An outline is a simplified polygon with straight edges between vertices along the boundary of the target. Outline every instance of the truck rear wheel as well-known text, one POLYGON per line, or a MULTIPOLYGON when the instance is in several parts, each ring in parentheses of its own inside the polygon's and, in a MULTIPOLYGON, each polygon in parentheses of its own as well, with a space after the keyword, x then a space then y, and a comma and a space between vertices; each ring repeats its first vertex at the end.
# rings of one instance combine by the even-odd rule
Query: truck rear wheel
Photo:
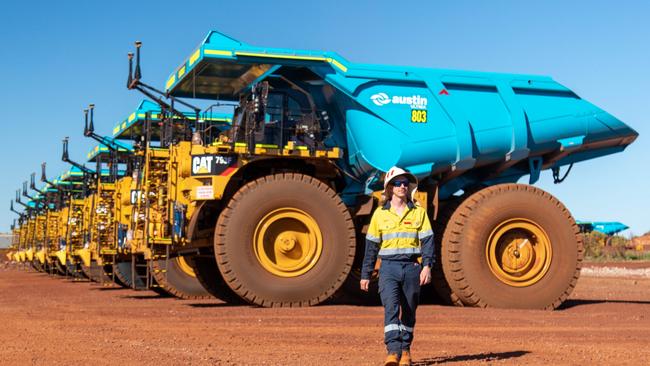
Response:
POLYGON ((319 304, 329 298, 343 283, 350 271, 355 256, 355 232, 353 223, 347 208, 334 191, 324 183, 310 176, 294 173, 287 173, 267 176, 248 183, 235 194, 219 217, 215 233, 215 254, 219 270, 229 287, 248 302, 266 307, 279 306, 307 306, 319 304))
POLYGON ((44 270, 44 265, 37 260, 31 262, 31 265, 33 269, 39 272, 43 272, 44 270))
POLYGON ((203 299, 211 297, 207 290, 202 286, 198 280, 191 264, 192 256, 189 255, 170 258, 167 262, 164 259, 152 260, 152 274, 154 279, 165 291, 172 295, 182 299, 203 299))
POLYGON ((81 266, 77 263, 72 262, 69 258, 67 261, 66 259, 66 270, 69 276, 76 279, 82 279, 86 278, 82 271, 81 266))
POLYGON ((99 266, 96 261, 92 261, 90 266, 87 266, 82 263, 80 264, 82 273, 86 277, 92 282, 96 282, 102 284, 114 283, 112 277, 108 274, 113 268, 109 265, 105 265, 99 266))
POLYGON ((518 184, 501 184, 478 191, 463 201, 450 218, 442 237, 441 260, 445 277, 452 291, 467 306, 537 309, 555 309, 569 296, 578 279, 583 253, 583 246, 578 227, 570 213, 561 202, 547 192, 531 186, 518 184))
POLYGON ((209 256, 195 256, 192 264, 197 278, 201 284, 211 295, 220 300, 230 304, 239 304, 243 303, 242 299, 227 285, 217 267, 217 264, 214 256, 209 256))
POLYGON ((66 274, 66 267, 62 265, 58 259, 55 259, 54 262, 54 267, 56 271, 55 274, 62 276, 65 276, 66 274))
POLYGON ((122 283, 124 287, 133 288, 133 282, 135 278, 136 284, 135 288, 142 288, 146 286, 145 282, 142 278, 147 274, 143 273, 138 276, 134 276, 132 272, 132 261, 118 261, 112 265, 113 274, 115 275, 115 279, 122 283))

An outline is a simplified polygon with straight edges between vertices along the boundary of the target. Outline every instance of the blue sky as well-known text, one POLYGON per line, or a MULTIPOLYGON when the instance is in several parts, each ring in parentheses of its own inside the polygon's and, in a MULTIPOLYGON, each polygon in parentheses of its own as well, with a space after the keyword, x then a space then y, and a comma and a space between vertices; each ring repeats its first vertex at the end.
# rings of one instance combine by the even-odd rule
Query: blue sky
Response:
MULTIPOLYGON (((143 73, 145 81, 162 88, 167 77, 193 50, 212 28, 251 44, 262 46, 336 51, 350 61, 430 67, 548 75, 636 129, 641 135, 625 152, 577 164, 564 184, 553 185, 550 172, 544 172, 538 186, 557 196, 579 220, 621 221, 632 228, 626 234, 642 234, 650 230, 650 163, 649 129, 650 86, 650 2, 644 1, 414 1, 296 1, 173 1, 101 1, 30 1, 0 5, 0 32, 2 83, 0 99, 2 110, 0 157, 0 204, 7 205, 31 172, 39 173, 41 161, 47 161, 49 177, 68 169, 60 160, 62 137, 71 136, 70 156, 80 162, 94 143, 82 136, 83 110, 89 103, 96 103, 96 131, 110 135, 113 126, 134 110, 142 95, 126 89, 126 53, 132 50, 135 39, 143 41, 143 73)), ((0 209, 0 231, 6 231, 16 214, 0 209)))

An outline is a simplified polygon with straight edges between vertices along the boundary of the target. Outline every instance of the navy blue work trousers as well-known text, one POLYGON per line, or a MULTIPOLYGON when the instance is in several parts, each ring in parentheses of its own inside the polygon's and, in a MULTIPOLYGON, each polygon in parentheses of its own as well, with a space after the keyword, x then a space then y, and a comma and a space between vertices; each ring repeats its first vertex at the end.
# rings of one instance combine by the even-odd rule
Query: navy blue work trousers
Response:
POLYGON ((399 353, 403 350, 410 351, 416 319, 416 309, 419 303, 421 266, 418 262, 382 260, 379 272, 379 291, 385 314, 384 329, 385 343, 389 353, 399 353))

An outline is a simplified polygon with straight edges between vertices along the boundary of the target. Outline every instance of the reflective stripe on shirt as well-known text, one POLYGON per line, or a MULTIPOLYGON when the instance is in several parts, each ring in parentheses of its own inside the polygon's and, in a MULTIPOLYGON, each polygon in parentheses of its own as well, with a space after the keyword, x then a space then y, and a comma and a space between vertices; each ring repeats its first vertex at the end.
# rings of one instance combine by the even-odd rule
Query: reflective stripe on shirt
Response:
POLYGON ((410 248, 384 248, 380 249, 378 254, 381 256, 393 255, 402 254, 420 254, 421 252, 419 247, 414 247, 410 248))
POLYGON ((366 240, 368 240, 377 243, 381 243, 381 238, 368 234, 366 234, 366 240))
POLYGON ((418 233, 416 232, 390 232, 392 233, 388 233, 382 234, 382 239, 385 241, 392 239, 401 238, 412 238, 414 239, 418 237, 418 233))
POLYGON ((434 234, 433 231, 434 230, 429 230, 425 231, 418 233, 418 237, 419 239, 423 239, 430 236, 434 234))

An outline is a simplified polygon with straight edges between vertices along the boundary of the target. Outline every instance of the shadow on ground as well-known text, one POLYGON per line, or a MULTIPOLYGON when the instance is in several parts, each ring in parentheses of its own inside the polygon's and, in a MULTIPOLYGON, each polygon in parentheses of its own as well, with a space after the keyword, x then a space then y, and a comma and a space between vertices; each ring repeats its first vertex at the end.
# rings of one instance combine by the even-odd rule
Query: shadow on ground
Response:
POLYGON ((520 357, 530 353, 530 351, 510 351, 512 352, 486 353, 440 357, 427 358, 415 361, 411 364, 414 366, 422 366, 456 362, 479 361, 483 361, 487 362, 496 361, 520 357))
POLYGON ((171 296, 165 296, 156 294, 152 294, 150 295, 129 295, 121 296, 121 298, 129 299, 144 300, 152 300, 169 299, 173 299, 173 297, 171 296))
POLYGON ((650 301, 623 300, 606 300, 594 299, 590 300, 576 299, 567 300, 558 307, 558 310, 565 310, 581 306, 599 304, 613 303, 614 304, 650 304, 650 301))
POLYGON ((129 288, 113 286, 107 286, 95 285, 94 287, 92 283, 90 288, 91 290, 106 291, 126 290, 130 290, 129 288))
POLYGON ((223 302, 218 302, 220 303, 194 303, 184 304, 186 305, 195 308, 214 308, 233 307, 255 307, 248 304, 231 304, 223 302))

